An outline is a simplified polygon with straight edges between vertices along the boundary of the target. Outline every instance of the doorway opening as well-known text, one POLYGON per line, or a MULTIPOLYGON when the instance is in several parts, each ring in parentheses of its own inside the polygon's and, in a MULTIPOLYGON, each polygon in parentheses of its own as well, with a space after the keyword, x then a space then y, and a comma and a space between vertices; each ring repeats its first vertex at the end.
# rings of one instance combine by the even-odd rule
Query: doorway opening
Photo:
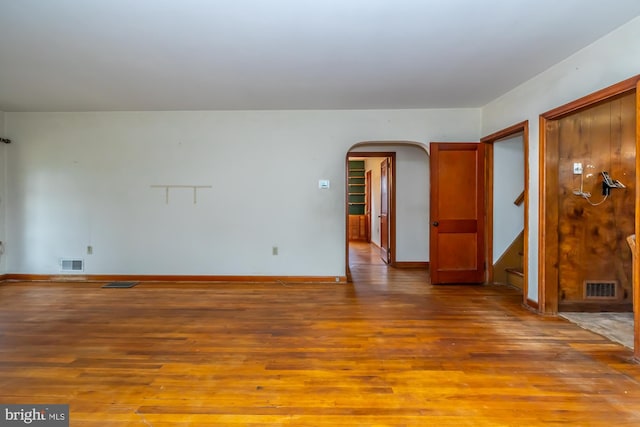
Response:
POLYGON ((429 165, 430 160, 428 146, 422 143, 411 141, 363 141, 353 145, 345 155, 345 258, 346 274, 349 281, 353 281, 352 272, 358 271, 355 278, 381 274, 391 274, 390 266, 396 269, 413 268, 428 271, 429 261, 429 165), (365 216, 364 220, 352 219, 349 214, 349 160, 364 160, 366 165, 361 172, 366 177, 370 170, 370 191, 361 192, 364 202, 355 202, 367 204, 367 209, 358 213, 365 216), (384 221, 383 190, 380 179, 383 174, 383 163, 387 163, 387 196, 386 227, 384 221), (352 237, 357 234, 356 228, 361 229, 357 240, 352 237), (367 211, 370 220, 367 224, 367 211), (361 272, 365 276, 358 276, 361 272))
POLYGON ((395 157, 395 152, 349 152, 347 158, 347 235, 348 272, 355 265, 394 265, 395 261, 395 157))
POLYGON ((487 240, 486 251, 488 283, 504 283, 521 289, 523 296, 523 305, 535 305, 528 298, 528 243, 529 237, 528 216, 529 194, 528 175, 528 152, 529 136, 528 121, 524 121, 489 135, 481 139, 485 146, 487 171, 486 176, 486 232, 487 240), (493 226, 500 223, 499 227, 493 226))
POLYGON ((627 244, 640 227, 640 200, 637 195, 640 178, 638 173, 640 138, 637 125, 640 121, 640 74, 614 85, 542 114, 540 118, 540 147, 539 278, 539 311, 548 314, 581 311, 633 311, 634 357, 640 358, 640 267, 634 243, 630 249, 627 244), (590 294, 590 288, 605 283, 612 292, 603 296, 590 294), (609 175, 624 184, 624 188, 612 188, 607 179, 609 175))

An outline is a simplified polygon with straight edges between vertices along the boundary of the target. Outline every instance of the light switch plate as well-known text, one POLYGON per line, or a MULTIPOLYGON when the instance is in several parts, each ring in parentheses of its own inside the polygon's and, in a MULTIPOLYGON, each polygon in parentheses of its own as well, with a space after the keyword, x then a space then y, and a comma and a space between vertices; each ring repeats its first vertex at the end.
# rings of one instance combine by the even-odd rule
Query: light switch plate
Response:
POLYGON ((330 187, 330 181, 328 180, 319 180, 318 183, 319 189, 329 189, 330 187))
POLYGON ((574 163, 573 164, 573 174, 579 175, 583 173, 583 167, 582 163, 576 162, 574 163))

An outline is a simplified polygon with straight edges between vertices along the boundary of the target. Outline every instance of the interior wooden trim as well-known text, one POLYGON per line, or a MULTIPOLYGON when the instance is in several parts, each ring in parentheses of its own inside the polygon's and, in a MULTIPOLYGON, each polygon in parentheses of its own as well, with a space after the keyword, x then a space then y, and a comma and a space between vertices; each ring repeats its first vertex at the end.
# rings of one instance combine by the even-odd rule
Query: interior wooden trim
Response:
MULTIPOLYGON (((524 212, 524 236, 523 259, 523 304, 528 305, 528 278, 529 226, 529 121, 525 120, 481 138, 481 142, 485 144, 486 152, 486 181, 485 185, 486 199, 486 221, 485 230, 487 242, 486 247, 487 279, 491 284, 494 275, 493 266, 493 202, 494 198, 493 187, 493 174, 494 170, 493 148, 493 144, 497 141, 517 134, 522 133, 524 156, 524 188, 523 192, 524 212)), ((536 311, 538 306, 536 303, 536 311)))
POLYGON ((396 262, 396 181, 395 177, 396 161, 396 152, 368 152, 350 151, 346 153, 345 164, 345 256, 346 276, 350 278, 349 263, 349 227, 348 192, 348 173, 349 159, 352 157, 370 157, 391 158, 390 190, 391 192, 390 201, 392 213, 389 223, 390 229, 390 239, 389 239, 391 254, 391 261, 390 266, 395 266, 396 262))
POLYGON ((394 152, 391 157, 391 164, 392 170, 391 177, 391 189, 392 193, 390 199, 391 199, 392 213, 390 223, 391 225, 390 236, 391 248, 390 246, 391 254, 390 261, 390 266, 396 266, 396 255, 397 251, 396 238, 396 216, 397 218, 396 203, 396 153, 394 152))
POLYGON ((546 142, 546 119, 540 114, 538 127, 539 131, 539 179, 538 198, 539 202, 538 211, 538 251, 539 255, 538 260, 538 304, 540 312, 544 312, 545 304, 545 283, 544 276, 546 272, 545 253, 546 255, 546 246, 544 242, 546 226, 546 219, 545 212, 546 208, 545 197, 545 172, 546 142))
POLYGON ((396 261, 394 267, 402 269, 428 269, 429 267, 429 262, 424 262, 402 261, 396 261))
POLYGON ((347 282, 346 276, 245 276, 223 275, 106 275, 85 275, 81 274, 75 275, 24 274, 5 274, 3 280, 10 281, 37 281, 56 282, 60 281, 71 282, 100 282, 123 281, 160 282, 228 282, 269 283, 338 283, 343 284, 347 282))
POLYGON ((529 284, 529 267, 528 263, 529 257, 529 243, 530 239, 529 218, 530 200, 529 183, 530 179, 529 158, 529 123, 527 119, 523 124, 522 122, 524 159, 524 213, 524 227, 523 250, 523 298, 526 302, 528 300, 529 284))
MULTIPOLYGON (((555 289, 546 289, 554 286, 546 286, 549 282, 547 279, 548 270, 552 270, 555 263, 550 264, 547 269, 548 248, 546 240, 547 235, 546 231, 548 226, 547 219, 547 211, 548 209, 546 201, 547 193, 547 167, 546 162, 547 140, 547 119, 541 115, 539 119, 539 212, 538 243, 539 247, 538 270, 538 297, 539 311, 545 313, 549 311, 547 307, 547 294, 554 293, 557 298, 557 279, 555 289)), ((558 310, 556 308, 550 311, 558 310)))
MULTIPOLYGON (((633 301, 634 323, 634 358, 640 362, 640 256, 634 256, 632 273, 633 281, 633 301)), ((636 83, 636 179, 635 218, 635 224, 636 244, 640 230, 640 189, 640 156, 640 78, 636 83)), ((637 247, 634 253, 638 253, 637 247)))
MULTIPOLYGON (((557 187, 557 173, 552 170, 557 168, 557 154, 554 149, 557 144, 548 138, 549 127, 555 124, 557 120, 577 111, 626 93, 636 90, 636 98, 640 82, 640 74, 543 113, 539 117, 539 174, 540 178, 539 193, 539 217, 538 221, 539 245, 539 285, 538 292, 540 311, 549 314, 556 314, 558 309, 557 234, 557 210, 552 200, 546 200, 551 196, 547 189, 557 187), (550 149, 555 152, 549 154, 550 149)), ((638 206, 638 195, 636 195, 636 231, 640 225, 638 206)), ((640 142, 636 143, 636 153, 640 153, 640 142)), ((640 165, 636 154, 636 169, 640 165)), ((640 106, 636 101, 636 114, 640 106)), ((634 276, 634 290, 637 284, 634 276)), ((636 139, 640 132, 636 130, 636 139)))
POLYGON ((494 205, 494 191, 493 187, 494 177, 494 150, 493 141, 485 142, 481 141, 485 146, 485 217, 485 255, 486 277, 487 283, 494 283, 494 259, 493 255, 494 205))
POLYGON ((523 131, 526 128, 528 128, 528 120, 525 120, 493 133, 480 139, 480 142, 487 143, 493 143, 499 140, 516 134, 523 131))
POLYGON ((634 90, 640 80, 640 74, 610 86, 568 103, 543 113, 541 116, 548 120, 555 120, 579 110, 608 99, 634 90))

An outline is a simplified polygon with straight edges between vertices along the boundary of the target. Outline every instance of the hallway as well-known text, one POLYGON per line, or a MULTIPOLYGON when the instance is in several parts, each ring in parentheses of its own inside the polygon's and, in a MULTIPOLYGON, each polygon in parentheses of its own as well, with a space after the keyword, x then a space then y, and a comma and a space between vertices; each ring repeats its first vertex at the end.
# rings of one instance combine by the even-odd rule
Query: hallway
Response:
POLYGON ((379 248, 375 244, 358 241, 349 241, 349 266, 362 265, 379 265, 386 266, 381 257, 379 248))

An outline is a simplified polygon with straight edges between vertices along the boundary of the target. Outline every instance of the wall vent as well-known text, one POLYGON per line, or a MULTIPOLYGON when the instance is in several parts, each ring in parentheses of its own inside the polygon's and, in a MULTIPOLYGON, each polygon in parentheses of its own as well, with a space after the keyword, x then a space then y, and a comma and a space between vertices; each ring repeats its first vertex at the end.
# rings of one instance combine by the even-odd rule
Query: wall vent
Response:
POLYGON ((614 300, 618 299, 618 286, 617 281, 585 281, 584 294, 585 299, 594 300, 614 300))
POLYGON ((61 271, 66 272, 80 272, 84 271, 84 263, 82 259, 61 259, 60 263, 61 267, 61 271))

